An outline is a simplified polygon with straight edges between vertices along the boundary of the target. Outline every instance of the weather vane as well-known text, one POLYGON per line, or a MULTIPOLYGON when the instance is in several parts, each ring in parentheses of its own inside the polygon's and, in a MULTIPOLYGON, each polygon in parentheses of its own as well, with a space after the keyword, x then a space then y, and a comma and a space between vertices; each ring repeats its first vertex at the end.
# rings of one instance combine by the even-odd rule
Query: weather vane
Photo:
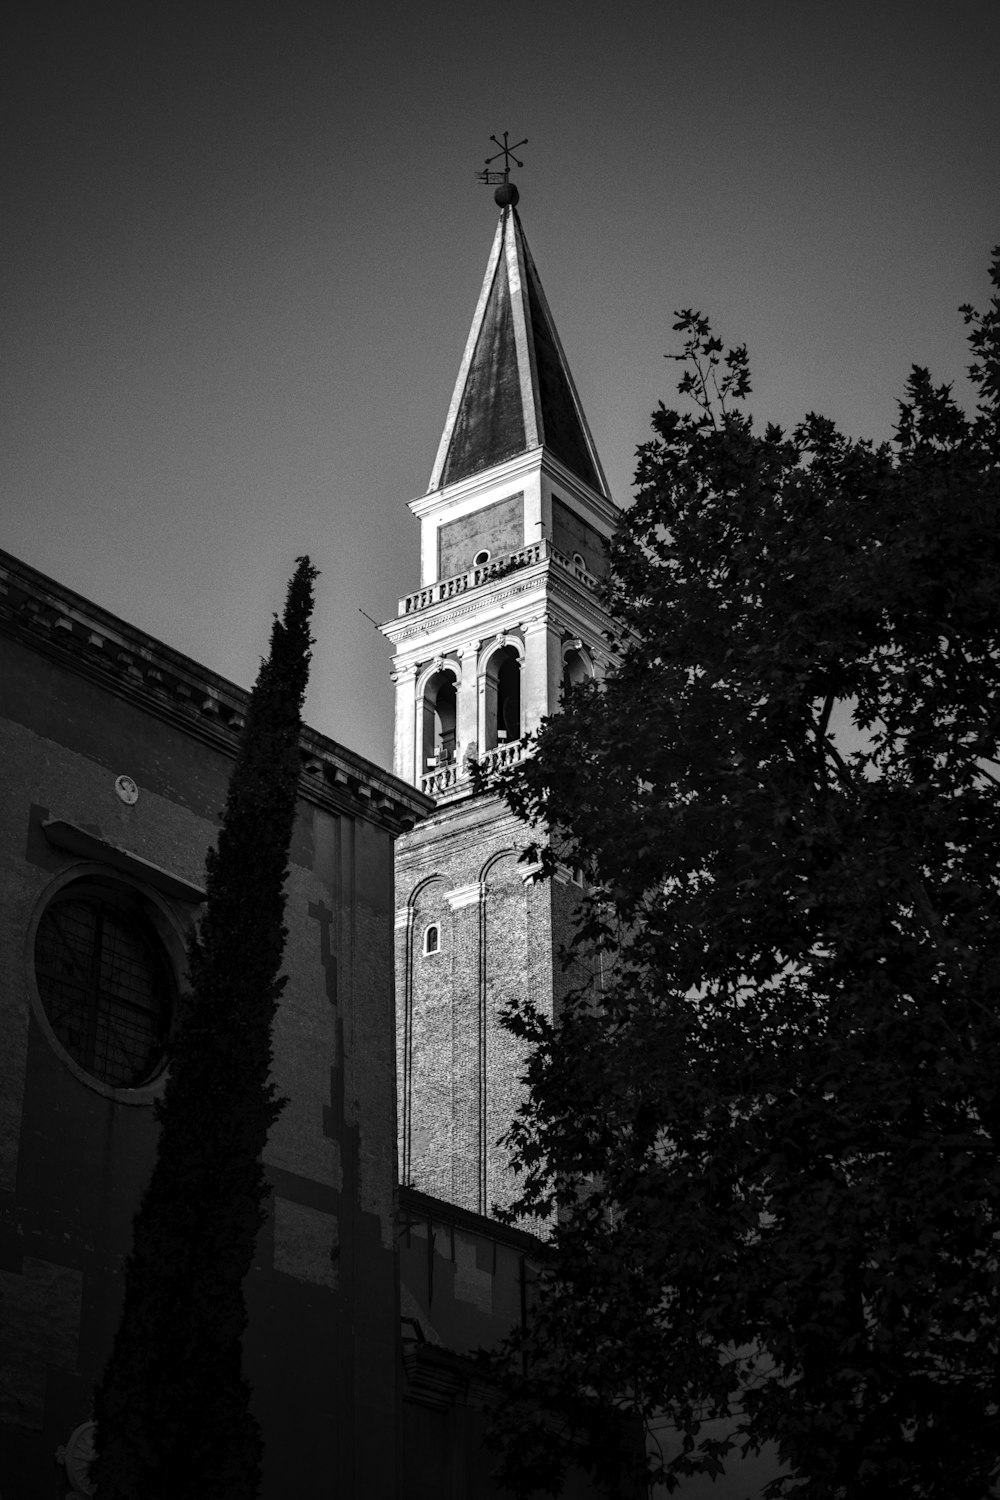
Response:
POLYGON ((526 138, 511 145, 508 141, 508 133, 505 129, 502 142, 494 133, 490 139, 501 149, 493 156, 485 159, 485 168, 476 174, 479 181, 488 185, 497 185, 494 197, 499 207, 515 206, 518 199, 518 190, 509 180, 511 161, 518 167, 523 167, 523 162, 514 155, 515 150, 528 143, 526 138), (502 156, 504 160, 503 170, 490 170, 492 163, 499 161, 502 156))

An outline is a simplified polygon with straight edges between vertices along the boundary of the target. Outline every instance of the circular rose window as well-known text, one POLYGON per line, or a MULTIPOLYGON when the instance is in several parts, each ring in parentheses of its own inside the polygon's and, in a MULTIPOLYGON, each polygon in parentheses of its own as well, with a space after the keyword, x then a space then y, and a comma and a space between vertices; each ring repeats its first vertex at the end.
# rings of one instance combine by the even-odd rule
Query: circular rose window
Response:
POLYGON ((89 1074, 112 1087, 135 1088, 149 1081, 162 1065, 175 990, 173 970, 161 941, 141 903, 129 890, 81 882, 65 887, 44 910, 38 925, 34 951, 35 973, 41 1003, 55 1037, 72 1059, 89 1074))

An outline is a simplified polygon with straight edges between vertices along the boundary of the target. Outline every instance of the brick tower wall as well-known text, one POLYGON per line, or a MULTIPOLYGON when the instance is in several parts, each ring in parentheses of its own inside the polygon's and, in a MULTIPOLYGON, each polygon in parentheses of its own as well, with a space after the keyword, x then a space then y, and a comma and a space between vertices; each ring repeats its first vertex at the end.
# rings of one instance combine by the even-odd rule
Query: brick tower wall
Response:
POLYGON ((397 841, 396 873, 400 1156, 403 1180, 421 1191, 482 1214, 509 1205, 517 1194, 507 1148, 501 1144, 523 1093, 524 1047, 499 1024, 500 1011, 515 997, 529 997, 549 1016, 568 986, 579 981, 579 964, 564 972, 556 953, 570 937, 579 888, 564 881, 535 881, 520 855, 528 841, 524 826, 492 799, 478 797, 443 809, 397 841), (427 928, 437 926, 439 950, 425 953, 427 928))

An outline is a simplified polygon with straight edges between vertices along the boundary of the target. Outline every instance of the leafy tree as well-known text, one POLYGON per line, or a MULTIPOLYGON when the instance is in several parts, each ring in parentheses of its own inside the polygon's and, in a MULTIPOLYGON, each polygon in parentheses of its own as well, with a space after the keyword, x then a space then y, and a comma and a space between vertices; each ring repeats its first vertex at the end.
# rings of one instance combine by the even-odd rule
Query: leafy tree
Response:
POLYGON ((259 1486, 262 1443, 242 1369, 242 1339, 247 1319, 242 1283, 251 1266, 256 1236, 265 1218, 266 1190, 260 1158, 268 1131, 283 1107, 270 1080, 272 1020, 285 981, 279 974, 285 940, 284 891, 299 772, 300 711, 307 683, 314 569, 300 557, 249 703, 246 725, 229 787, 217 848, 207 852, 204 918, 188 949, 190 993, 172 1050, 164 1098, 157 1108, 161 1131, 153 1177, 134 1222, 133 1247, 126 1263, 124 1311, 109 1363, 96 1395, 96 1493, 103 1500, 252 1500, 259 1486))
MULTIPOLYGON (((673 1489, 685 1474, 720 1472, 727 1456, 776 1446, 781 1474, 762 1493, 805 1500, 983 1500, 1000 1466, 1000 878, 1000 297, 981 315, 966 306, 978 407, 968 416, 924 368, 911 371, 892 444, 850 440, 816 414, 788 434, 743 412, 751 381, 745 348, 726 351, 699 313, 680 314, 689 413, 659 409, 638 460, 638 495, 610 545, 609 603, 618 663, 603 684, 579 686, 539 733, 534 755, 501 779, 509 804, 540 827, 538 857, 583 865, 591 880, 576 941, 614 956, 605 989, 574 994, 553 1024, 522 1003, 507 1019, 533 1045, 528 1098, 509 1137, 523 1174, 519 1213, 555 1218, 516 1388, 516 1422, 496 1429, 506 1481, 519 1493, 557 1489, 568 1463, 583 1462, 617 1494, 634 1481, 617 1412, 675 1423, 678 1449, 650 1459, 647 1475, 673 1489)), ((1000 291, 1000 248, 990 275, 1000 291)))

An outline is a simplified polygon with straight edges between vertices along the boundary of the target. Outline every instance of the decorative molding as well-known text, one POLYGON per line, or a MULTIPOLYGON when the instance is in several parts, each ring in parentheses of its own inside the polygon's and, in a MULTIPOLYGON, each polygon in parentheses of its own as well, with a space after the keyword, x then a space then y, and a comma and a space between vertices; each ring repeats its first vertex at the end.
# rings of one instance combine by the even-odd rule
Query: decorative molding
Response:
POLYGON ((496 636, 489 638, 483 647, 479 659, 478 670, 481 674, 491 659, 501 651, 508 648, 514 649, 523 668, 525 661, 525 645, 521 636, 509 629, 500 631, 496 636))
POLYGON ((439 673, 447 672, 453 676, 456 688, 461 685, 463 676, 462 662, 450 654, 440 654, 428 662, 417 662, 414 675, 416 701, 421 700, 431 679, 439 673))
MULTIPOLYGON (((486 605, 492 605, 528 592, 543 583, 544 573, 539 571, 521 583, 484 596, 464 605, 447 609, 433 618, 433 628, 439 629, 452 621, 471 614, 482 614, 486 605)), ((414 617, 414 625, 404 630, 393 630, 383 627, 390 639, 401 641, 406 639, 430 634, 432 626, 428 619, 430 609, 414 617)))
POLYGON ((457 911, 467 907, 476 905, 482 901, 485 893, 483 884, 479 882, 462 887, 458 887, 445 893, 445 899, 452 911, 457 911))
POLYGON ((50 819, 41 824, 46 839, 52 847, 84 859, 100 863, 142 881, 168 897, 196 904, 203 902, 206 894, 203 889, 107 840, 66 820, 50 819))
MULTIPOLYGON (((139 705, 152 721, 162 721, 230 758, 235 758, 250 694, 246 691, 13 557, 0 549, 0 631, 123 700, 139 705)), ((398 833, 431 810, 433 805, 413 787, 305 725, 299 742, 303 763, 323 770, 307 772, 299 783, 299 796, 335 811, 362 814, 398 833)))
POLYGON ((479 594, 470 600, 468 594, 456 596, 467 601, 459 605, 452 605, 443 601, 419 613, 401 617, 407 621, 405 628, 396 628, 396 620, 382 628, 399 655, 406 649, 405 643, 422 637, 447 636, 454 628, 455 622, 469 615, 488 616, 497 605, 502 605, 509 599, 533 592, 544 591, 543 615, 538 617, 541 622, 561 629, 570 628, 576 635, 580 627, 567 618, 567 605, 573 604, 572 614, 582 615, 589 633, 598 637, 607 626, 608 617, 594 597, 581 591, 570 598, 560 597, 560 589, 553 590, 551 582, 562 583, 562 577, 545 571, 536 571, 516 584, 492 593, 479 594))
POLYGON ((407 1395, 409 1400, 443 1413, 461 1401, 466 1396, 475 1367, 470 1357, 457 1354, 421 1340, 403 1338, 403 1363, 407 1384, 407 1395))

